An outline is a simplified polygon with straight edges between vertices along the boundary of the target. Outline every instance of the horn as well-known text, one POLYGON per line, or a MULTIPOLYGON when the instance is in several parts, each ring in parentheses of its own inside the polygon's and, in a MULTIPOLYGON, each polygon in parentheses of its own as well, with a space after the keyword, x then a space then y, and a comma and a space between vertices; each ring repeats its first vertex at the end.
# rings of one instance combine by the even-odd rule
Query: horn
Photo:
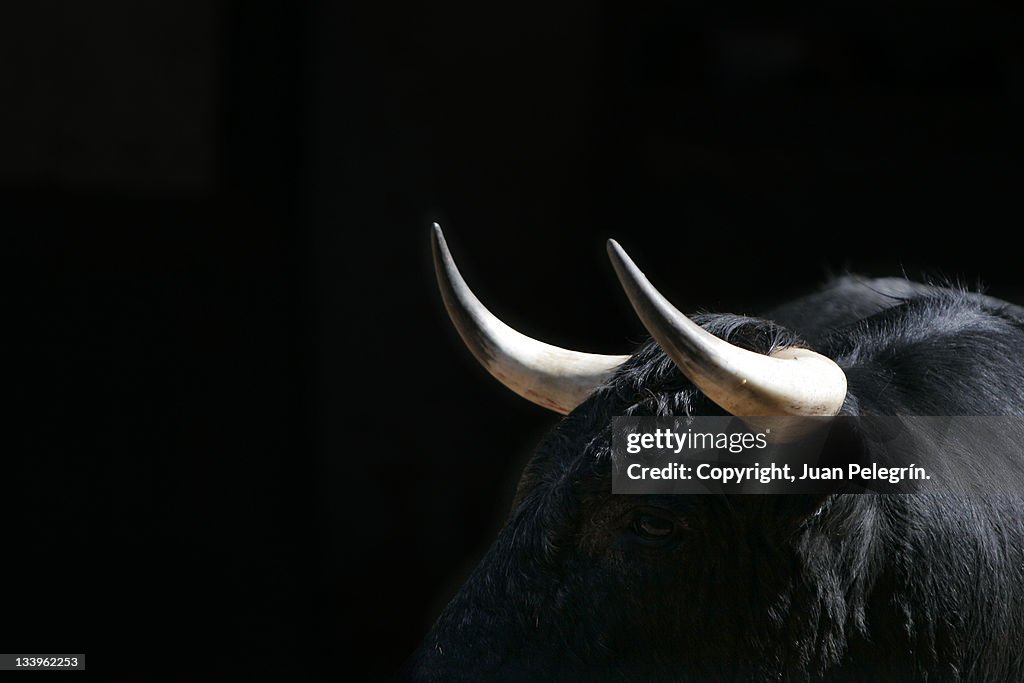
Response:
POLYGON ((487 371, 515 393, 537 404, 565 415, 586 399, 599 386, 604 383, 629 356, 602 355, 572 351, 538 341, 520 333, 508 326, 487 310, 467 286, 453 260, 439 225, 433 223, 432 242, 435 272, 447 312, 465 344, 487 371))
POLYGON ((715 403, 734 416, 835 416, 842 407, 848 389, 845 373, 834 361, 808 349, 792 347, 779 350, 768 356, 737 347, 709 333, 681 313, 655 289, 617 242, 608 240, 608 253, 620 281, 633 307, 647 330, 685 376, 715 403))

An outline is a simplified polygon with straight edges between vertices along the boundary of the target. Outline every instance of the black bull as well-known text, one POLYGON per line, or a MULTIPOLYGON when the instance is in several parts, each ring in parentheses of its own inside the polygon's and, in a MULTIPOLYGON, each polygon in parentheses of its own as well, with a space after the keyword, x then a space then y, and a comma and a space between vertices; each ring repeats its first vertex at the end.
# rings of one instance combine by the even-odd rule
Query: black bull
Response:
MULTIPOLYGON (((1024 494, 966 498, 946 495, 716 496, 613 496, 610 483, 610 421, 614 415, 720 415, 723 411, 687 380, 656 343, 646 343, 542 442, 523 474, 505 526, 473 574, 446 607, 409 664, 406 676, 413 680, 1024 680, 1024 494)), ((781 346, 801 345, 833 359, 849 380, 843 415, 1024 415, 1024 309, 982 295, 905 281, 841 278, 821 290, 756 318, 710 314, 694 318, 703 328, 736 345, 762 353, 781 346)), ((1017 451, 986 456, 1019 460, 1017 451)))

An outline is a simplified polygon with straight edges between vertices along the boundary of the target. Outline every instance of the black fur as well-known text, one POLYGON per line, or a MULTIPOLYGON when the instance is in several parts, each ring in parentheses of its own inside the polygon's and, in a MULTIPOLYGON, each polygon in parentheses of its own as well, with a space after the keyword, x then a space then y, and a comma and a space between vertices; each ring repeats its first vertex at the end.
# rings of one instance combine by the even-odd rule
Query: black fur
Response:
MULTIPOLYGON (((1024 496, 957 497, 952 495, 833 495, 822 501, 796 496, 611 496, 610 491, 610 419, 616 415, 722 414, 720 410, 695 389, 656 345, 645 343, 609 382, 556 426, 525 470, 506 526, 473 575, 449 604, 413 660, 408 675, 418 680, 979 680, 1024 680, 1024 496), (668 547, 648 548, 627 531, 628 521, 643 505, 670 511, 683 529, 668 547)), ((1024 309, 967 291, 901 281, 842 278, 815 294, 757 318, 706 314, 694 318, 715 335, 763 354, 788 345, 808 346, 834 359, 847 373, 850 388, 843 412, 849 415, 1024 415, 1024 309)), ((1019 451, 1001 455, 1020 460, 1019 451)))

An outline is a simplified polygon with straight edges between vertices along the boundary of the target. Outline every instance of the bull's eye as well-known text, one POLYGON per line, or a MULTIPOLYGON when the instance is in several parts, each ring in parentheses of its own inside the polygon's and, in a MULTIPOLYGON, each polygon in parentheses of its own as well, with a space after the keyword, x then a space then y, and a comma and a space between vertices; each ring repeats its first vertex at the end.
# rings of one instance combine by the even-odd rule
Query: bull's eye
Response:
POLYGON ((671 519, 651 514, 645 513, 638 516, 633 523, 632 527, 635 534, 643 539, 651 541, 661 541, 672 537, 676 529, 675 523, 671 519))

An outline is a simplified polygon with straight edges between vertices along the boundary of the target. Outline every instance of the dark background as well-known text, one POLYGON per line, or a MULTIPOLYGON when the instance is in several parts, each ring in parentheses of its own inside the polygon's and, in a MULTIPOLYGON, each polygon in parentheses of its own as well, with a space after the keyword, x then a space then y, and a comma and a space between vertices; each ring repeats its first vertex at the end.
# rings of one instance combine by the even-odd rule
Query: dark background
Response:
POLYGON ((384 676, 403 661, 496 533, 525 457, 557 417, 508 393, 475 364, 446 319, 431 272, 427 226, 438 220, 468 281, 493 311, 524 332, 574 349, 623 354, 644 337, 606 263, 603 241, 614 235, 680 309, 749 312, 818 284, 831 272, 948 276, 986 284, 990 293, 1024 302, 1019 250, 1008 245, 1020 230, 1024 54, 1018 23, 1009 15, 956 12, 911 23, 880 9, 803 21, 736 21, 682 8, 633 10, 597 3, 344 8, 342 3, 162 1, 86 3, 48 0, 5 7, 0 25, 0 186, 12 325, 7 338, 10 445, 3 457, 9 518, 3 651, 90 651, 90 667, 212 678, 247 669, 332 672, 366 664, 384 676))

